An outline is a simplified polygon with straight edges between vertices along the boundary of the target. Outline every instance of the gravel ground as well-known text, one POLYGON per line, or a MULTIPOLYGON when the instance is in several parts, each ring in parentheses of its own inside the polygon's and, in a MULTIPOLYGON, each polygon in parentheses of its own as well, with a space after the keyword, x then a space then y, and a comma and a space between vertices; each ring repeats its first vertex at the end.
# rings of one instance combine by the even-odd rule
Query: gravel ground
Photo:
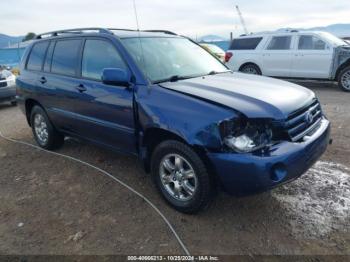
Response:
MULTIPOLYGON (((242 198, 235 198, 220 192, 209 210, 194 216, 180 214, 166 205, 157 193, 148 176, 134 158, 120 155, 91 145, 86 145, 70 139, 58 152, 79 158, 106 170, 124 181, 149 198, 168 218, 192 254, 236 255, 240 254, 249 255, 350 255, 350 139, 350 95, 329 84, 318 84, 302 83, 316 92, 333 127, 332 136, 334 141, 322 158, 314 167, 298 180, 263 194, 242 198)), ((73 255, 148 254, 183 254, 183 250, 160 217, 141 199, 109 178, 104 176, 92 169, 62 158, 18 144, 0 139, 0 254, 69 254, 73 255)), ((0 130, 4 135, 27 142, 34 143, 30 129, 27 125, 24 117, 18 108, 0 104, 0 130)))

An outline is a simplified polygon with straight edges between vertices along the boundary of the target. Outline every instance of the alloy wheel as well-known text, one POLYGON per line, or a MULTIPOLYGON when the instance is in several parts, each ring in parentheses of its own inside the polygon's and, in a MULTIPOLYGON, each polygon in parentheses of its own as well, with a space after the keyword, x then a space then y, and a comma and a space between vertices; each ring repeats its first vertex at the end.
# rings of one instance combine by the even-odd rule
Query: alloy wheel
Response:
POLYGON ((48 127, 44 117, 40 114, 36 114, 34 117, 34 127, 35 133, 40 143, 40 144, 44 145, 48 142, 49 136, 48 131, 48 127))
POLYGON ((168 154, 161 160, 160 164, 159 173, 162 185, 167 192, 172 197, 177 200, 183 201, 187 201, 193 198, 197 190, 198 186, 198 180, 194 170, 188 161, 183 157, 177 154, 168 154))
POLYGON ((343 74, 341 78, 341 83, 344 89, 349 90, 350 90, 350 70, 349 70, 343 74))

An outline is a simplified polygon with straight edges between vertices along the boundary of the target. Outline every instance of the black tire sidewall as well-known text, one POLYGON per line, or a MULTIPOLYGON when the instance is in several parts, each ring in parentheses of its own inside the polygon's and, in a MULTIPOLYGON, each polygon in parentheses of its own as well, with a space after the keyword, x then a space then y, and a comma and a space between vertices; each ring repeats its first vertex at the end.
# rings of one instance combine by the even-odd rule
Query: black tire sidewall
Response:
POLYGON ((343 75, 348 72, 350 71, 350 66, 349 66, 345 68, 340 72, 338 81, 338 85, 342 90, 346 92, 350 92, 350 89, 345 88, 342 84, 342 80, 341 80, 343 75))
POLYGON ((207 206, 212 195, 212 188, 211 181, 205 166, 200 158, 191 148, 184 144, 180 142, 174 141, 165 141, 157 147, 152 155, 151 168, 152 176, 158 190, 166 201, 176 209, 182 212, 187 213, 195 213, 207 206), (168 154, 176 154, 180 155, 188 161, 191 165, 197 177, 197 189, 192 199, 187 201, 183 201, 177 200, 170 195, 166 190, 162 184, 161 179, 159 173, 160 163, 163 157, 168 154))

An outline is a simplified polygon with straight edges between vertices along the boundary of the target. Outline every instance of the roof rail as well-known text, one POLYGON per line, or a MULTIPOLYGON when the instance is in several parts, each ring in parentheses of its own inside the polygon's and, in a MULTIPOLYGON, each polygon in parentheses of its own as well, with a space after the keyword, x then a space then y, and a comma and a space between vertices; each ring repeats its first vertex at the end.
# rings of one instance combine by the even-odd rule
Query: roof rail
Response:
MULTIPOLYGON (((140 32, 146 32, 161 33, 169 34, 173 35, 177 35, 177 34, 168 30, 140 30, 140 32)), ((139 30, 127 29, 122 29, 112 28, 108 28, 108 30, 112 30, 113 32, 113 30, 118 31, 118 30, 123 31, 133 31, 135 32, 139 30)))
MULTIPOLYGON (((92 31, 96 31, 99 33, 103 33, 112 34, 114 33, 110 31, 138 31, 136 30, 130 29, 110 28, 101 28, 94 27, 90 28, 81 28, 71 29, 59 30, 40 34, 35 37, 35 39, 41 39, 46 36, 47 37, 53 37, 58 36, 61 34, 81 34, 85 32, 92 31)), ((163 33, 173 35, 177 35, 176 33, 166 30, 141 30, 141 32, 146 32, 163 33)))
POLYGON ((136 31, 138 30, 131 29, 117 28, 107 28, 108 30, 113 31, 136 31))
POLYGON ((177 34, 171 31, 165 30, 141 30, 144 32, 150 32, 159 33, 163 33, 173 35, 177 35, 177 34))
POLYGON ((60 30, 44 33, 40 34, 35 37, 35 39, 42 39, 44 35, 45 36, 49 37, 53 37, 57 36, 61 34, 79 34, 83 33, 87 31, 98 31, 99 33, 103 33, 112 34, 112 33, 109 29, 103 28, 99 28, 93 27, 91 28, 82 28, 70 29, 60 30))

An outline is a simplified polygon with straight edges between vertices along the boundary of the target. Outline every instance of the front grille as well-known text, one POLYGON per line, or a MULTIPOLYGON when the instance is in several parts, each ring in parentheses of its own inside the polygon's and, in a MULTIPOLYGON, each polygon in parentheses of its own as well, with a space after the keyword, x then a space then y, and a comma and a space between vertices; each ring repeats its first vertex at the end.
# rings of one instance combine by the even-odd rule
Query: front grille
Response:
POLYGON ((2 87, 6 87, 7 85, 6 78, 0 78, 0 89, 2 87))
POLYGON ((319 128, 321 122, 322 116, 322 112, 320 104, 317 100, 313 100, 311 104, 296 111, 289 115, 286 122, 285 127, 289 137, 291 141, 295 142, 301 140, 304 136, 311 135, 319 128))

